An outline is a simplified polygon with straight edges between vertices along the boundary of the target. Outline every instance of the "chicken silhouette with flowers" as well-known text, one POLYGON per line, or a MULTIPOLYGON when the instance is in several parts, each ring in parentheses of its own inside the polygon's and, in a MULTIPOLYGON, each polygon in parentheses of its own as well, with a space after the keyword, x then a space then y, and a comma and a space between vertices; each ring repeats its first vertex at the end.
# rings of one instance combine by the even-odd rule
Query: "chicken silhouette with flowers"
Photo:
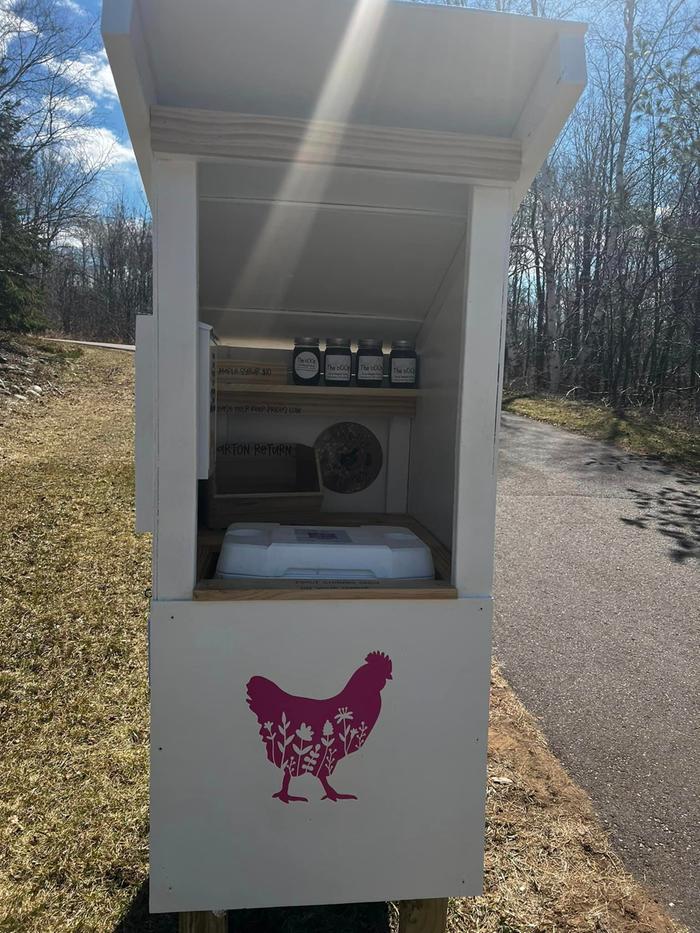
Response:
POLYGON ((338 793, 329 783, 329 779, 342 759, 363 747, 379 716, 381 709, 381 692, 387 681, 392 679, 392 661, 385 653, 374 651, 367 656, 363 665, 355 671, 342 691, 332 698, 320 700, 289 695, 268 679, 256 675, 247 683, 247 702, 260 724, 260 733, 269 761, 283 772, 282 788, 272 796, 286 803, 294 801, 306 802, 308 798, 289 795, 289 785, 293 777, 312 775, 319 779, 325 792, 324 800, 356 799, 355 795, 338 793))

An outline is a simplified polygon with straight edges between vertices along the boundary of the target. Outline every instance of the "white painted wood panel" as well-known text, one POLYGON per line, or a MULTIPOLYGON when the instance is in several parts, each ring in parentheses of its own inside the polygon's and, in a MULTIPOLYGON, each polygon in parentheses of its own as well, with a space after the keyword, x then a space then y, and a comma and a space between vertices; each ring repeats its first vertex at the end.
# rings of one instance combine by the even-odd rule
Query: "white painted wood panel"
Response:
POLYGON ((389 513, 406 513, 408 502, 408 485, 412 418, 403 416, 397 416, 390 419, 389 426, 386 456, 386 496, 385 511, 389 513))
POLYGON ((147 195, 151 196, 152 149, 150 143, 150 106, 156 103, 156 90, 148 54, 141 15, 141 7, 136 0, 104 0, 102 12, 102 31, 106 53, 114 76, 122 107, 127 117, 131 141, 147 195))
MULTIPOLYGON (((152 757, 151 776, 151 908, 158 912, 474 895, 481 891, 491 615, 491 601, 461 600, 417 603, 409 600, 392 602, 270 603, 154 603, 151 624, 152 757), (288 793, 310 799, 286 804, 272 796, 281 788, 281 771, 267 759, 257 719, 246 703, 246 685, 252 676, 264 676, 290 695, 319 699, 335 697, 371 651, 384 651, 392 660, 392 678, 381 691, 381 713, 363 748, 341 760, 329 780, 336 791, 357 795, 357 799, 323 800, 320 781, 314 776, 294 777, 288 793)), ((322 716, 335 731, 339 705, 328 703, 322 716)), ((341 705, 351 711, 358 698, 351 692, 341 705)), ((374 681, 363 689, 380 694, 374 681)))
POLYGON ((423 323, 422 318, 405 318, 384 316, 379 313, 327 313, 323 311, 283 310, 277 312, 268 308, 218 308, 202 305, 200 309, 200 318, 213 326, 216 333, 220 338, 237 344, 246 342, 253 346, 261 344, 291 345, 294 335, 318 335, 322 337, 362 337, 380 339, 389 342, 396 339, 414 339, 423 323))
POLYGON ((417 342, 420 359, 420 383, 421 389, 411 441, 409 484, 409 511, 449 549, 453 536, 456 446, 464 326, 465 248, 463 240, 458 247, 417 342))
POLYGON ((159 89, 159 105, 311 118, 329 84, 333 93, 325 97, 326 118, 382 126, 406 126, 429 130, 500 135, 510 135, 553 40, 560 31, 580 35, 583 29, 579 24, 432 5, 366 2, 359 5, 352 0, 296 0, 293 4, 271 0, 198 0, 197 4, 167 0, 140 0, 151 61, 159 89), (360 80, 347 71, 336 86, 332 70, 339 55, 365 66, 360 80))
POLYGON ((463 346, 462 378, 459 399, 455 516, 453 535, 453 581, 461 595, 486 596, 492 593, 498 441, 505 341, 507 277, 511 218, 511 197, 507 191, 489 188, 474 188, 467 247, 466 307, 463 346))
POLYGON ((137 533, 149 533, 153 531, 155 478, 154 470, 155 452, 155 332, 153 315, 137 315, 135 329, 135 401, 136 405, 135 420, 135 529, 137 533))
POLYGON ((153 591, 156 598, 190 599, 195 577, 197 512, 198 410, 198 304, 197 177, 194 162, 155 160, 153 166, 154 194, 154 298, 156 337, 157 418, 156 423, 156 532, 154 544, 154 576, 153 591))
POLYGON ((454 180, 436 181, 414 173, 404 174, 371 171, 349 168, 328 168, 324 166, 294 165, 294 185, 284 184, 288 180, 289 166, 283 163, 238 161, 234 163, 202 163, 199 167, 199 196, 204 199, 246 199, 271 200, 279 197, 284 189, 288 200, 315 204, 381 207, 428 211, 466 217, 468 198, 468 185, 454 180))
POLYGON ((212 347, 212 327, 200 322, 198 326, 198 407, 197 442, 198 446, 197 455, 197 479, 207 479, 210 471, 210 457, 212 446, 212 393, 214 388, 213 381, 213 370, 211 353, 212 347))
MULTIPOLYGON (((315 210, 312 205, 266 205, 258 203, 204 201, 200 207, 201 279, 201 302, 203 309, 266 309, 283 311, 422 320, 437 290, 448 263, 464 231, 464 221, 458 217, 437 217, 427 214, 412 215, 409 222, 400 213, 351 211, 334 208, 315 210)), ((283 312, 266 321, 270 334, 279 335, 285 321, 283 312)))
POLYGON ((567 121, 586 85, 587 75, 584 39, 578 35, 558 35, 550 48, 513 132, 513 138, 522 141, 523 157, 521 176, 514 189, 514 207, 519 204, 546 158, 551 147, 567 121))

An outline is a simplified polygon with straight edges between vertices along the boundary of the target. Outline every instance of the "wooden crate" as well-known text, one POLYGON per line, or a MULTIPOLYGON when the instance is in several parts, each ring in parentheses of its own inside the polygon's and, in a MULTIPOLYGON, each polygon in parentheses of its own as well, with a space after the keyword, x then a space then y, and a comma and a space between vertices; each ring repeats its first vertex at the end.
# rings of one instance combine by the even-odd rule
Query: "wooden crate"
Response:
POLYGON ((236 521, 254 518, 263 521, 282 520, 299 513, 320 511, 323 497, 319 462, 316 450, 303 444, 244 443, 222 445, 217 451, 214 473, 208 484, 207 523, 210 528, 223 528, 236 521))

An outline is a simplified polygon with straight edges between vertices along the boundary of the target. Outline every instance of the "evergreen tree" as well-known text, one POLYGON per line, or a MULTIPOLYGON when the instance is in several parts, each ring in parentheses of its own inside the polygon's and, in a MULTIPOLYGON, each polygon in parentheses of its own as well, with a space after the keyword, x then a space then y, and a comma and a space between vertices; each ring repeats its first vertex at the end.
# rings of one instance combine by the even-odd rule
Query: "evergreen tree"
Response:
POLYGON ((37 235, 23 222, 18 205, 18 190, 27 173, 32 171, 30 160, 24 151, 19 140, 21 123, 16 114, 16 108, 13 104, 5 103, 0 106, 0 330, 26 331, 37 328, 41 323, 38 308, 40 293, 34 273, 40 256, 40 245, 37 235))

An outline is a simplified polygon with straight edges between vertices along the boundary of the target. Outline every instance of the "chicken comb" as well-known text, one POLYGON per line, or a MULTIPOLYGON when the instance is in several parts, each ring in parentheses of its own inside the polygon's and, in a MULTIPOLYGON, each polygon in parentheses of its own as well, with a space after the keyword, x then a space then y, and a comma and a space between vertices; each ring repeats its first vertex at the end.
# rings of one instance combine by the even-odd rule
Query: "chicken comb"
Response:
POLYGON ((390 657, 383 652, 379 651, 373 651, 368 654, 366 658, 366 662, 381 661, 386 664, 391 665, 391 661, 390 657))

